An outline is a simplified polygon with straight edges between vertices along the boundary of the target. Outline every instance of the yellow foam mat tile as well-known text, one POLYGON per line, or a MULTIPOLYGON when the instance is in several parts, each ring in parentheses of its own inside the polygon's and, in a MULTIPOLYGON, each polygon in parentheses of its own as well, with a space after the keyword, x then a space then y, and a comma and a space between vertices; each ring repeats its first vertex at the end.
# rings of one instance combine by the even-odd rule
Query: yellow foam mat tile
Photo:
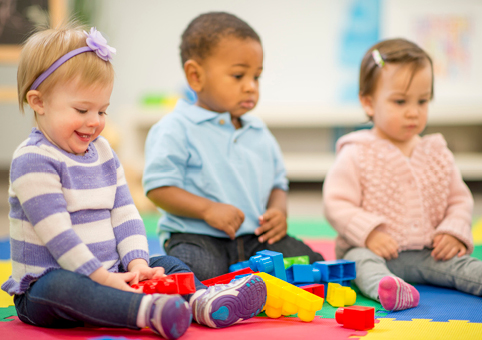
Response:
POLYGON ((425 340, 448 339, 453 340, 482 339, 482 323, 469 323, 468 321, 450 320, 447 322, 434 322, 429 319, 412 319, 412 321, 399 321, 389 318, 378 318, 379 322, 376 324, 374 329, 368 331, 366 336, 360 337, 359 340, 376 340, 380 339, 387 340, 418 340, 422 339, 425 340))
POLYGON ((473 225, 472 230, 474 240, 474 244, 482 244, 482 219, 480 219, 473 225))
MULTIPOLYGON (((0 261, 0 285, 2 285, 8 279, 12 272, 12 268, 11 261, 0 261)), ((14 304, 13 300, 13 296, 11 296, 2 290, 0 290, 0 308, 4 308, 9 306, 13 306, 14 304)))

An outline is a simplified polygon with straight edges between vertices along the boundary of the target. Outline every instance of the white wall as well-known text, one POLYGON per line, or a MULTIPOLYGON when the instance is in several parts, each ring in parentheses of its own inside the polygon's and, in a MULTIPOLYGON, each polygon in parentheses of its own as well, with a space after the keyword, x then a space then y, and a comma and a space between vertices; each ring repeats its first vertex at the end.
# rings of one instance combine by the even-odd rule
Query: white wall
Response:
POLYGON ((114 60, 117 76, 112 103, 113 108, 135 105, 143 93, 157 91, 175 91, 181 88, 185 83, 179 56, 180 37, 184 29, 193 18, 202 13, 212 11, 227 11, 236 15, 249 23, 261 37, 265 53, 264 71, 261 80, 261 95, 260 104, 279 104, 296 102, 321 103, 332 102, 336 95, 333 82, 337 77, 337 69, 332 67, 335 63, 335 55, 330 51, 336 42, 342 16, 348 1, 314 0, 251 0, 237 1, 229 0, 221 1, 209 0, 197 1, 193 0, 167 1, 145 0, 141 1, 117 0, 102 1, 101 14, 99 18, 99 29, 106 32, 112 45, 117 48, 117 54, 114 60))

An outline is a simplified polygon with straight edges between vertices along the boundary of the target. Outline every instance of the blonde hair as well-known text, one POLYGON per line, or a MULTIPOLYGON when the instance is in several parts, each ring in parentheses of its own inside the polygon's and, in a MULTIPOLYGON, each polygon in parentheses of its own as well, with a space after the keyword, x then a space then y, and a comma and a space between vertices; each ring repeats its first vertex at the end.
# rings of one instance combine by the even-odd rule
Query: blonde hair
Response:
MULTIPOLYGON (((26 96, 33 82, 58 59, 70 51, 86 46, 86 36, 83 31, 88 29, 78 24, 75 20, 68 23, 64 24, 57 28, 41 28, 27 39, 21 52, 17 74, 18 98, 20 111, 24 113, 24 106, 27 101, 26 96)), ((37 90, 47 96, 57 83, 69 81, 80 76, 80 84, 87 86, 95 84, 104 85, 111 84, 114 79, 114 71, 111 63, 100 58, 94 52, 88 52, 79 54, 65 62, 42 82, 39 86, 37 90)))

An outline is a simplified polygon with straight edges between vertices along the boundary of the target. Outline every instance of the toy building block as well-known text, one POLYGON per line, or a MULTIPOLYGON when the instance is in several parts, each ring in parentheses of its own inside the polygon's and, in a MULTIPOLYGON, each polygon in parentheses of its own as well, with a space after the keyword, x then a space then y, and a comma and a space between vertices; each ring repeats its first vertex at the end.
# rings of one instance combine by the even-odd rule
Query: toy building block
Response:
POLYGON ((298 257, 293 257, 283 258, 284 264, 285 269, 295 264, 300 264, 309 265, 309 256, 296 256, 298 257))
POLYGON ((142 287, 144 293, 149 294, 159 293, 166 294, 177 294, 184 295, 194 293, 196 290, 194 280, 194 274, 191 272, 187 273, 182 273, 172 274, 162 278, 158 279, 153 279, 139 282, 139 283, 131 286, 135 289, 142 287))
POLYGON ((356 294, 354 290, 349 287, 344 287, 337 283, 330 282, 328 283, 326 301, 334 307, 340 307, 349 306, 353 305, 356 301, 356 294))
POLYGON ((375 314, 375 307, 355 306, 350 307, 338 308, 335 314, 335 318, 338 323, 343 325, 344 328, 359 330, 368 330, 374 328, 375 314))
POLYGON ((321 281, 330 282, 347 281, 355 279, 356 275, 355 262, 346 260, 335 260, 333 261, 319 261, 314 263, 313 266, 319 270, 321 277, 321 281))
POLYGON ((309 322, 313 320, 317 311, 322 309, 324 299, 308 292, 287 282, 263 272, 256 274, 263 279, 267 288, 267 299, 264 308, 267 316, 271 318, 278 318, 282 315, 286 316, 297 313, 298 317, 305 322, 309 322))
POLYGON ((230 266, 229 267, 229 272, 232 272, 244 269, 250 267, 249 260, 247 261, 239 262, 234 264, 230 266))
POLYGON ((306 285, 298 286, 298 287, 313 294, 322 298, 325 298, 324 287, 324 285, 322 284, 308 284, 310 285, 306 285))
POLYGON ((205 280, 200 283, 202 283, 207 286, 212 286, 216 284, 226 284, 230 282, 238 276, 241 275, 254 273, 253 270, 252 271, 249 267, 237 271, 225 274, 220 276, 205 280))
POLYGON ((294 284, 303 283, 319 283, 321 280, 321 273, 319 269, 312 265, 296 264, 291 265, 286 271, 287 281, 294 284))
POLYGON ((256 252, 257 255, 251 257, 249 261, 250 267, 253 271, 265 272, 282 280, 286 281, 286 272, 284 266, 283 257, 282 253, 266 250, 256 252))

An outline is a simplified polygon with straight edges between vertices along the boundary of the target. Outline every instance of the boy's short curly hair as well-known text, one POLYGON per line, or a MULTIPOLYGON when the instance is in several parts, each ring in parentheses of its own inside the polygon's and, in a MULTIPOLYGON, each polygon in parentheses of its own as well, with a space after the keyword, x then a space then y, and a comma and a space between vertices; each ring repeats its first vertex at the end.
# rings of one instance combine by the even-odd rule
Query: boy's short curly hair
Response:
POLYGON ((252 39, 261 43, 261 40, 257 33, 244 21, 234 15, 224 12, 210 12, 200 15, 192 20, 183 33, 180 47, 180 51, 182 66, 188 59, 195 59, 201 61, 209 55, 223 37, 232 36, 241 39, 252 39))

